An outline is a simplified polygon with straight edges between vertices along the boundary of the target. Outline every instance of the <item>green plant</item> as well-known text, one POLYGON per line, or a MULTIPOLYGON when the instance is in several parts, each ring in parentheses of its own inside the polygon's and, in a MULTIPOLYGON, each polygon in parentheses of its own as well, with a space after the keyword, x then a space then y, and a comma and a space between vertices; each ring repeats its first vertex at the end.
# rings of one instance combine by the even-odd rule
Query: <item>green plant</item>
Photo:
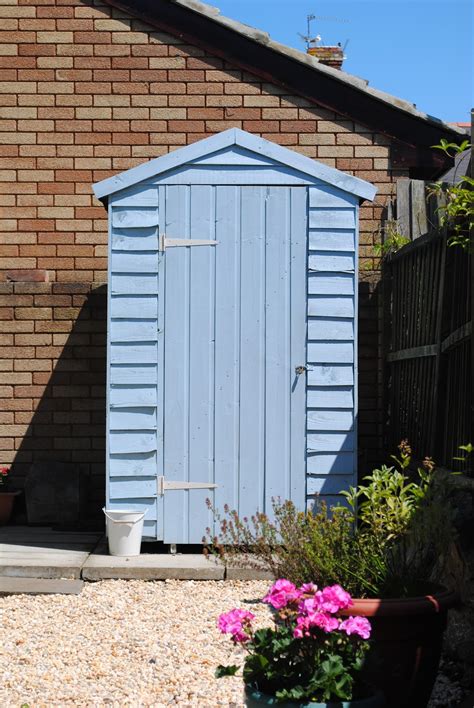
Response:
POLYGON ((410 239, 403 235, 399 230, 397 222, 394 220, 385 221, 383 228, 383 241, 374 245, 373 249, 375 255, 383 259, 384 258, 399 251, 402 247, 410 242, 410 239))
POLYGON ((377 593, 380 573, 379 560, 375 539, 360 536, 354 533, 353 517, 349 509, 341 505, 329 508, 324 501, 317 501, 311 512, 300 512, 291 501, 274 499, 272 518, 260 511, 250 518, 240 518, 237 512, 225 505, 223 514, 209 506, 212 510, 220 533, 212 539, 209 532, 203 540, 206 544, 205 551, 214 553, 233 566, 268 570, 274 578, 285 577, 297 584, 311 581, 321 585, 340 584, 352 594, 359 596, 372 596, 377 593))
MULTIPOLYGON (((255 615, 245 610, 235 609, 221 615, 217 624, 223 633, 230 634, 234 643, 242 646, 247 652, 244 660, 243 677, 247 686, 276 698, 276 702, 295 701, 333 701, 350 700, 360 692, 359 674, 369 645, 365 640, 370 637, 370 622, 362 617, 339 618, 339 612, 353 604, 350 595, 339 585, 319 589, 312 582, 298 587, 285 579, 278 579, 262 601, 274 608, 274 621, 272 626, 254 630, 252 624, 255 615)), ((239 669, 238 665, 221 666, 216 669, 216 677, 235 675, 239 669)))
POLYGON ((393 456, 394 466, 384 465, 365 478, 359 486, 341 493, 347 503, 328 508, 324 502, 317 501, 312 511, 301 512, 289 501, 273 500, 273 519, 259 512, 250 519, 240 518, 237 512, 225 506, 223 515, 213 509, 220 533, 211 541, 209 529, 206 541, 213 552, 223 556, 230 565, 266 568, 275 577, 285 577, 297 584, 312 581, 320 585, 340 584, 357 597, 385 597, 410 596, 425 592, 434 584, 445 581, 454 547, 454 540, 451 508, 447 498, 448 477, 434 468, 432 458, 425 458, 421 467, 411 472, 412 452, 406 440, 401 442, 398 456, 393 456))
POLYGON ((362 538, 369 536, 374 539, 380 554, 380 566, 383 571, 380 577, 380 595, 408 596, 424 591, 429 584, 445 580, 444 576, 453 547, 452 512, 446 496, 447 479, 445 474, 436 475, 434 461, 430 458, 425 458, 421 466, 410 473, 413 454, 407 440, 399 444, 399 456, 392 455, 395 466, 383 466, 364 478, 362 484, 341 492, 351 509, 358 536, 362 538))
POLYGON ((467 461, 474 450, 474 446, 471 442, 467 444, 458 446, 458 449, 462 451, 462 452, 459 456, 453 457, 453 460, 465 462, 467 461))
MULTIPOLYGON (((474 225, 474 179, 465 175, 455 185, 448 185, 441 183, 433 184, 430 189, 431 193, 438 196, 442 195, 446 202, 439 207, 441 226, 448 225, 453 229, 454 233, 448 240, 448 246, 459 246, 467 250, 471 245, 471 236, 474 225)), ((449 142, 445 139, 441 139, 440 144, 431 146, 440 150, 450 157, 462 152, 471 147, 469 141, 465 140, 459 145, 449 142)))

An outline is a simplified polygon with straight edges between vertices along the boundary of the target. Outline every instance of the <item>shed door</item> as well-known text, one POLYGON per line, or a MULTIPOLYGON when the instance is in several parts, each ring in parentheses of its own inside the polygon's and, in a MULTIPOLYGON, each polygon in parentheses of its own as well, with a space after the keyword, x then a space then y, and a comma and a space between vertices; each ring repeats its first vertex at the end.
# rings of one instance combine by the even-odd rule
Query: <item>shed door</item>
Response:
POLYGON ((193 186, 160 186, 161 234, 171 239, 217 240, 217 245, 168 247, 160 258, 158 404, 162 416, 158 455, 158 474, 164 483, 158 498, 158 538, 167 543, 199 543, 213 520, 205 502, 208 497, 221 510, 226 503, 243 515, 270 510, 272 497, 291 498, 302 508, 305 503, 305 375, 295 373, 295 368, 306 363, 306 273, 307 187, 193 186), (188 482, 202 487, 186 488, 188 482))

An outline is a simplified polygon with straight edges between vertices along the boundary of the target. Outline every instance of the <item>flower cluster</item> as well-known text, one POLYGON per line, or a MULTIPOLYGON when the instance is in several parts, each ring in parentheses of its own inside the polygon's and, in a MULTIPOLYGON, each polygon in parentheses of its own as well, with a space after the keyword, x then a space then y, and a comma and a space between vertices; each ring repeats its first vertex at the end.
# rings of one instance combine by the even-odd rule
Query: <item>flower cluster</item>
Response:
POLYGON ((6 484, 8 475, 9 475, 10 469, 7 467, 1 467, 0 470, 0 486, 6 484))
POLYGON ((250 637, 249 633, 250 629, 250 623, 255 617, 254 613, 240 609, 235 609, 227 613, 222 614, 218 620, 218 626, 221 632, 232 635, 232 640, 237 643, 244 643, 249 641, 250 637))
MULTIPOLYGON (((252 624, 255 617, 250 611, 235 609, 221 615, 217 621, 221 633, 230 634, 234 643, 242 645, 246 652, 243 670, 243 675, 245 683, 282 701, 300 699, 312 701, 350 700, 353 696, 368 645, 366 641, 370 636, 371 626, 366 617, 348 616, 348 610, 353 604, 350 594, 337 584, 319 589, 314 583, 307 583, 298 587, 287 579, 278 579, 262 600, 273 609, 274 626, 254 630, 252 624)), ((218 666, 216 673, 217 677, 235 675, 239 666, 218 666)))
MULTIPOLYGON (((344 620, 337 616, 341 611, 350 607, 353 603, 350 595, 339 585, 328 586, 320 590, 312 583, 305 584, 298 588, 292 583, 285 579, 279 579, 274 584, 262 601, 272 606, 281 615, 280 619, 289 619, 294 622, 293 633, 294 638, 312 637, 319 629, 326 633, 336 631, 345 632, 348 636, 355 635, 363 639, 369 639, 371 630, 370 622, 365 617, 355 617, 351 616, 344 620)), ((221 632, 231 634, 234 642, 248 642, 251 638, 251 622, 254 618, 253 613, 243 610, 235 609, 220 616, 218 622, 218 626, 221 632)))

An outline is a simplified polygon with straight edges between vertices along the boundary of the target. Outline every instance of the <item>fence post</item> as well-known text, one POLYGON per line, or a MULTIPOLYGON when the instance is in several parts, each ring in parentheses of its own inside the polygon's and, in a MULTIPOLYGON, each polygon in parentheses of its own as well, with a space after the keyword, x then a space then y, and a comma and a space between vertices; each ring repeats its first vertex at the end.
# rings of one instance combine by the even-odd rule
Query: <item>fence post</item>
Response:
POLYGON ((436 318, 435 335, 433 343, 436 347, 434 371, 433 401, 431 421, 430 439, 431 455, 436 456, 440 451, 440 437, 437 433, 443 423, 445 411, 440 409, 443 398, 439 396, 442 351, 441 347, 442 341, 442 327, 445 301, 444 294, 445 286, 446 264, 447 234, 446 230, 441 239, 440 275, 439 279, 436 318))

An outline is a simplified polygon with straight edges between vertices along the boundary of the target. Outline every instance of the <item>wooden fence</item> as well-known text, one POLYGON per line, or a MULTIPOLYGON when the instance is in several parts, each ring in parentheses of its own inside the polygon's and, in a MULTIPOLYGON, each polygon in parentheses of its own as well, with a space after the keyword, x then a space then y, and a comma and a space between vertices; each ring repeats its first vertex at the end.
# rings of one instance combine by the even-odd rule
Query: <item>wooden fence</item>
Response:
POLYGON ((387 418, 386 443, 392 451, 402 438, 408 438, 417 456, 431 455, 439 463, 459 469, 466 467, 461 463, 453 463, 453 457, 459 455, 458 445, 474 442, 473 419, 473 380, 474 358, 472 314, 473 310, 473 256, 461 247, 448 245, 449 236, 437 223, 436 205, 426 198, 424 183, 417 180, 404 180, 398 191, 397 220, 399 231, 415 239, 385 260, 383 280, 385 309, 384 313, 385 385, 387 418))

